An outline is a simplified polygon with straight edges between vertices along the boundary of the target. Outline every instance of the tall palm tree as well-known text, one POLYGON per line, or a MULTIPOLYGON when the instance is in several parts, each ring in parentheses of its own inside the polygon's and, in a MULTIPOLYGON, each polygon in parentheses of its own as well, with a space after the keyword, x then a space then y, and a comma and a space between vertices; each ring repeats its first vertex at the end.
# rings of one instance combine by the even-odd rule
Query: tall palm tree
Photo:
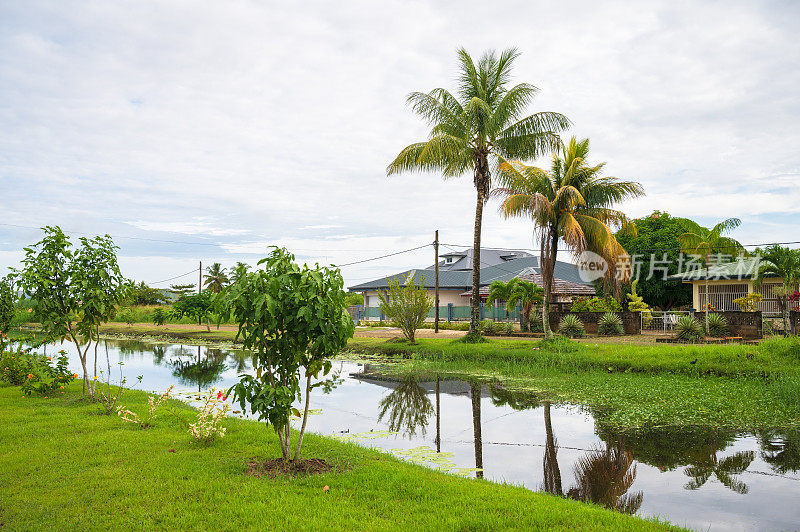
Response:
POLYGON ((499 210, 506 217, 524 216, 533 219, 540 241, 540 258, 544 292, 543 326, 546 338, 552 337, 549 321, 549 308, 552 295, 554 269, 556 262, 559 242, 563 241, 576 256, 586 250, 600 254, 612 267, 626 253, 615 238, 613 226, 635 231, 635 225, 620 211, 612 208, 616 203, 645 194, 640 183, 601 176, 605 163, 591 166, 585 161, 589 151, 589 139, 577 140, 573 137, 554 157, 549 171, 515 161, 506 162, 500 165, 500 187, 493 192, 505 198, 499 210))
POLYGON ((708 273, 711 257, 715 254, 732 254, 743 249, 739 242, 729 237, 722 235, 734 229, 741 225, 741 220, 737 218, 729 218, 719 223, 709 230, 693 222, 686 221, 690 224, 690 230, 684 233, 678 237, 682 252, 701 257, 706 266, 705 289, 706 304, 703 310, 705 318, 705 330, 708 331, 708 316, 710 308, 709 279, 708 273))
POLYGON ((789 299, 798 288, 800 281, 800 250, 773 245, 768 247, 761 255, 761 260, 758 271, 753 283, 759 286, 763 283, 765 277, 770 276, 782 278, 782 286, 775 291, 781 311, 783 320, 784 336, 789 335, 789 318, 790 304, 789 299))
POLYGON ((428 419, 433 412, 433 406, 424 389, 415 377, 407 376, 400 381, 395 389, 380 402, 378 420, 380 421, 388 414, 389 431, 400 432, 403 436, 408 435, 410 439, 414 436, 419 428, 423 437, 425 436, 428 419))
POLYGON ((503 302, 505 304, 506 312, 506 320, 508 321, 510 306, 508 302, 511 296, 511 290, 513 287, 510 281, 508 283, 499 280, 495 280, 490 285, 487 300, 487 305, 492 305, 497 301, 503 302))
POLYGON ((245 262, 239 261, 231 270, 231 282, 234 283, 240 278, 245 275, 251 266, 245 262))
POLYGON ((220 263, 213 263, 207 270, 208 273, 204 276, 204 285, 209 292, 216 293, 220 293, 229 282, 229 279, 224 268, 222 267, 220 263))
POLYGON ((480 253, 482 214, 492 186, 492 175, 505 159, 534 159, 557 148, 560 141, 558 134, 569 126, 569 120, 561 114, 550 112, 539 112, 523 118, 525 110, 537 92, 537 88, 524 82, 510 87, 511 67, 519 54, 514 48, 503 51, 499 56, 492 50, 485 52, 477 63, 463 48, 458 50, 459 68, 459 86, 456 95, 440 87, 427 93, 413 92, 406 98, 413 111, 426 121, 431 128, 428 140, 412 144, 403 149, 387 168, 387 175, 410 171, 440 171, 445 178, 458 177, 471 171, 477 194, 474 228, 473 257, 473 277, 470 330, 471 335, 479 334, 479 315, 480 253))

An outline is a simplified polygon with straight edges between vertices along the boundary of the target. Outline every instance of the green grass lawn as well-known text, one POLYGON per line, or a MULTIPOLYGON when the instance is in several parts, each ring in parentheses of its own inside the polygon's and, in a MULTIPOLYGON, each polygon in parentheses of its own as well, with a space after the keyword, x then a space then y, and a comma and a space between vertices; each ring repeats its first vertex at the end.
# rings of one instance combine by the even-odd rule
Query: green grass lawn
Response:
POLYGON ((760 428, 796 426, 800 421, 800 345, 796 339, 766 341, 757 346, 725 345, 689 345, 659 344, 650 346, 632 345, 594 344, 589 341, 562 342, 550 345, 535 341, 489 339, 486 343, 466 344, 455 340, 422 339, 414 346, 377 339, 354 339, 349 347, 354 353, 371 358, 382 367, 381 371, 395 375, 456 376, 498 383, 507 388, 530 391, 550 400, 584 405, 604 422, 621 429, 670 425, 706 425, 752 430, 760 428))
MULTIPOLYGON (((173 405, 174 415, 163 410, 152 428, 141 430, 113 416, 98 415, 99 406, 79 401, 79 385, 73 383, 65 396, 56 398, 23 398, 18 387, 0 386, 0 528, 7 530, 106 530, 110 529, 169 530, 292 529, 431 530, 539 529, 558 530, 631 530, 664 529, 668 527, 596 507, 514 487, 457 477, 403 462, 383 453, 309 434, 303 452, 305 457, 323 458, 334 465, 337 471, 304 478, 282 479, 253 478, 244 474, 248 458, 274 458, 279 454, 276 436, 264 424, 236 419, 227 420, 227 436, 208 447, 192 442, 180 417, 190 419, 194 412, 181 404, 173 405)), ((145 393, 128 392, 123 402, 135 411, 145 412, 145 393)))

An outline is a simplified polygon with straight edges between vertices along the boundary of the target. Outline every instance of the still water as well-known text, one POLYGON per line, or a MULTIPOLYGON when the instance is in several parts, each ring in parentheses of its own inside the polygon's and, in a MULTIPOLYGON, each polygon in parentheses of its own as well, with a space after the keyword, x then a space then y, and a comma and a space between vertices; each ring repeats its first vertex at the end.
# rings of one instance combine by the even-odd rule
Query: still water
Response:
MULTIPOLYGON (((371 377, 369 365, 336 360, 337 386, 326 395, 317 388, 312 394, 308 430, 392 452, 401 457, 462 474, 522 485, 529 489, 589 501, 641 516, 657 516, 679 525, 701 530, 800 530, 800 429, 746 434, 710 428, 658 428, 624 435, 603 424, 601 413, 539 401, 535 396, 510 393, 500 387, 454 380, 435 379, 425 382, 409 379, 394 381, 371 377)), ((116 383, 123 371, 129 386, 141 375, 140 389, 159 392, 174 384, 182 391, 226 388, 236 382, 240 373, 250 371, 249 357, 245 352, 194 346, 110 340, 99 348, 99 368, 116 383)), ((72 344, 46 346, 49 355, 62 348, 69 352, 71 368, 80 374, 80 364, 72 344)))

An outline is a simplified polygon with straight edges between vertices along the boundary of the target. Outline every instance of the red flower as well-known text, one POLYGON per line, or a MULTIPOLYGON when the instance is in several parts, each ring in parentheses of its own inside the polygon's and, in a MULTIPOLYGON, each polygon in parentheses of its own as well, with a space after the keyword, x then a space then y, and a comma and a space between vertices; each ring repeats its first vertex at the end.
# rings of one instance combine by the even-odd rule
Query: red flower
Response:
POLYGON ((217 395, 217 399, 218 399, 222 398, 223 394, 222 390, 221 392, 220 390, 217 395))

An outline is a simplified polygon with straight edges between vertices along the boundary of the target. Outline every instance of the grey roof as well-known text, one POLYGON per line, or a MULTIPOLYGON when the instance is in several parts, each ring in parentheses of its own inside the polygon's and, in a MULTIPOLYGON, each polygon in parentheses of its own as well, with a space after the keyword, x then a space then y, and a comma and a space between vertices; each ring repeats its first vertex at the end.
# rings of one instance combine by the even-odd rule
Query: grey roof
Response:
MULTIPOLYGON (((534 256, 525 251, 495 248, 481 248, 480 260, 481 262, 481 268, 502 264, 517 258, 534 256)), ((451 271, 467 270, 471 272, 473 264, 473 251, 471 248, 461 251, 451 251, 439 255, 446 259, 439 262, 440 271, 446 270, 451 271), (454 262, 447 264, 446 257, 453 257, 454 262)), ((432 265, 425 269, 433 269, 435 265, 432 265)))
MULTIPOLYGON (((541 274, 537 256, 528 255, 520 258, 505 261, 501 264, 481 268, 480 283, 482 287, 496 280, 507 282, 513 278, 523 275, 534 275, 541 274)), ((414 282, 423 283, 427 288, 435 285, 435 270, 431 269, 414 269, 353 286, 348 289, 352 291, 372 290, 388 288, 388 281, 398 279, 402 284, 408 276, 413 275, 414 282)), ((443 289, 453 289, 470 290, 472 285, 472 270, 453 271, 440 269, 439 286, 443 289)), ((554 277, 559 280, 585 285, 589 284, 580 279, 577 268, 574 264, 558 261, 554 270, 554 277)))

